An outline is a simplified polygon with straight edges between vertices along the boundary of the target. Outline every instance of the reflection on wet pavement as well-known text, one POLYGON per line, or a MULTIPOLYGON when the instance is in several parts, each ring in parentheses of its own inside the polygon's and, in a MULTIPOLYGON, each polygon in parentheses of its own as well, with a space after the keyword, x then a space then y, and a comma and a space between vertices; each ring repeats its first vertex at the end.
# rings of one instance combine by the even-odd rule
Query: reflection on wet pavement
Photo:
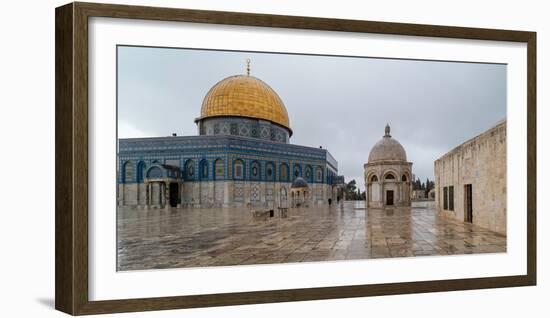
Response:
POLYGON ((471 224, 439 216, 433 208, 419 205, 411 207, 384 209, 365 209, 363 201, 349 201, 339 206, 289 209, 287 217, 281 217, 276 212, 274 217, 254 217, 252 211, 244 208, 188 209, 175 209, 141 210, 133 208, 118 208, 118 270, 133 270, 188 267, 325 261, 416 256, 506 252, 506 237, 471 224))

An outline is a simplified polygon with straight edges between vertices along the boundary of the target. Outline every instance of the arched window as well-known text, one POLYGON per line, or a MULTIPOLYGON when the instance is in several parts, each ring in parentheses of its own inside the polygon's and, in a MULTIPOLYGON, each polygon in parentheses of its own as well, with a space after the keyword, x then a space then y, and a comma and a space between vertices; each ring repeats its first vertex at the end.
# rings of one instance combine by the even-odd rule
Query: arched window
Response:
POLYGON ((376 175, 373 175, 371 178, 370 182, 378 182, 378 179, 376 175))
POLYGON ((224 178, 224 161, 220 158, 221 159, 217 159, 214 164, 214 175, 215 179, 219 180, 224 178))
POLYGON ((293 179, 295 179, 300 176, 300 171, 301 173, 300 169, 301 170, 299 165, 297 164, 295 164, 293 168, 293 179))
POLYGON ((259 162, 255 161, 254 160, 251 164, 250 169, 250 178, 254 180, 256 180, 260 179, 261 173, 260 166, 259 162))
POLYGON ((286 163, 282 163, 280 166, 280 175, 279 180, 282 181, 288 181, 289 179, 289 167, 286 163))
POLYGON ((195 174, 194 168, 194 164, 193 160, 189 159, 191 160, 187 160, 184 167, 184 179, 190 181, 190 180, 194 180, 195 177, 194 172, 195 174))
POLYGON ((284 186, 280 188, 280 195, 282 201, 287 200, 287 191, 285 187, 284 186))
POLYGON ((312 182, 313 174, 312 167, 308 165, 307 164, 305 171, 305 178, 308 182, 312 182))
POLYGON ((201 180, 206 179, 208 178, 209 172, 208 161, 206 160, 202 160, 199 165, 199 177, 201 180))
POLYGON ((133 162, 127 161, 123 166, 123 172, 124 180, 122 180, 126 183, 134 181, 134 167, 132 163, 133 162))
POLYGON ((145 162, 141 161, 138 163, 137 170, 137 182, 140 183, 145 179, 145 174, 146 166, 145 162))
POLYGON ((385 180, 394 180, 396 179, 394 175, 390 173, 389 173, 385 176, 385 180))
POLYGON ((407 177, 404 173, 404 175, 402 175, 401 181, 406 182, 407 181, 407 177))
POLYGON ((238 159, 234 161, 234 165, 233 178, 236 179, 243 179, 244 177, 244 164, 242 160, 238 159))
POLYGON ((266 176, 266 180, 271 181, 273 181, 275 178, 275 173, 274 164, 270 162, 266 164, 266 170, 265 172, 266 176))
POLYGON ((159 166, 154 166, 149 169, 147 173, 147 178, 155 179, 162 178, 163 176, 161 168, 157 167, 159 166))
POLYGON ((316 172, 316 181, 318 182, 322 182, 323 180, 323 171, 322 167, 317 167, 316 172))

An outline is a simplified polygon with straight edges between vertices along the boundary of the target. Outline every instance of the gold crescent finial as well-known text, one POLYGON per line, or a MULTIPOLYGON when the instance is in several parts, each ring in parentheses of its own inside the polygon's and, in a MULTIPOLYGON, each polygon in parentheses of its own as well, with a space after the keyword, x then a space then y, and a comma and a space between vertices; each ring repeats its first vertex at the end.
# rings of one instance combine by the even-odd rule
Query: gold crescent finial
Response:
POLYGON ((247 72, 247 76, 251 75, 250 74, 250 63, 251 61, 248 57, 246 60, 247 66, 246 70, 247 72))

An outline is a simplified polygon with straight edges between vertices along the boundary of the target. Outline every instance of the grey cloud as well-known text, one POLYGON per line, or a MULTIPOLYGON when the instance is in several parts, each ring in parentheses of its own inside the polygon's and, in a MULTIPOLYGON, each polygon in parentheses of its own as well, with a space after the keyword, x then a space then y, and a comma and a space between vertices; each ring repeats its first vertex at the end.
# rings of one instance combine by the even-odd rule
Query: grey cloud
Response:
POLYGON ((118 120, 124 122, 118 135, 122 137, 132 137, 140 130, 156 136, 165 136, 175 132, 179 135, 196 135, 196 127, 193 120, 199 115, 202 100, 210 87, 227 76, 245 73, 245 59, 252 59, 251 74, 265 81, 280 95, 288 110, 293 131, 292 143, 328 149, 339 162, 339 171, 349 180, 355 178, 363 189, 362 171, 371 147, 381 138, 386 123, 391 124, 393 137, 400 141, 407 151, 408 159, 413 162, 413 171, 420 179, 433 178, 433 161, 449 150, 489 128, 506 116, 506 65, 467 63, 280 54, 129 47, 120 47, 118 69, 118 120))

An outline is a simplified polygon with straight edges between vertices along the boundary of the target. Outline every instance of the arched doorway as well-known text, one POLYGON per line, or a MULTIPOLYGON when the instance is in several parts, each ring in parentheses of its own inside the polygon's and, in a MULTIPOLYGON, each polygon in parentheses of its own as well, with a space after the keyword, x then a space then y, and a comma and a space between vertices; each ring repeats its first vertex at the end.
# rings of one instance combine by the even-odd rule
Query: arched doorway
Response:
POLYGON ((387 190, 386 193, 386 205, 391 206, 395 205, 394 204, 394 191, 392 190, 387 190))
POLYGON ((178 183, 175 183, 173 182, 169 184, 169 194, 170 198, 169 203, 171 207, 177 207, 177 206, 179 203, 179 187, 178 183))

